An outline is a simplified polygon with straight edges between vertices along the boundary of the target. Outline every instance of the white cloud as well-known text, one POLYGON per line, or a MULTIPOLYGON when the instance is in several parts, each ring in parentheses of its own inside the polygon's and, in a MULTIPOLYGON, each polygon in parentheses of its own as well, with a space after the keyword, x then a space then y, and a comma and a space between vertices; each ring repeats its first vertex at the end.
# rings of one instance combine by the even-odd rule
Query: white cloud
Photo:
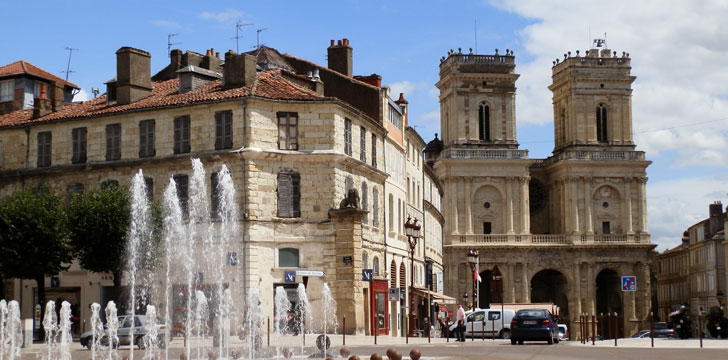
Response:
POLYGON ((728 156, 725 151, 715 150, 728 144, 728 69, 724 65, 728 52, 728 44, 725 40, 728 24, 724 20, 728 15, 728 4, 720 0, 694 2, 677 0, 662 0, 593 2, 580 0, 562 0, 545 2, 540 0, 490 0, 494 6, 535 21, 518 32, 523 48, 534 60, 528 63, 520 63, 516 53, 517 71, 521 76, 518 81, 517 113, 519 123, 539 125, 552 122, 551 94, 547 87, 550 83, 552 61, 570 50, 573 55, 578 48, 582 53, 591 45, 588 41, 590 29, 592 38, 602 38, 607 31, 607 44, 613 51, 630 53, 632 73, 637 79, 633 86, 633 123, 636 144, 650 156, 658 155, 664 151, 674 152, 677 158, 673 166, 706 165, 728 167, 728 156))
POLYGON ((157 19, 155 20, 151 20, 149 21, 150 23, 159 27, 175 29, 179 29, 183 27, 177 23, 172 21, 162 20, 157 19))
POLYGON ((213 12, 205 11, 200 14, 199 18, 206 20, 212 20, 220 23, 224 23, 224 24, 233 22, 241 18, 244 14, 240 11, 235 9, 226 9, 219 12, 213 12))
POLYGON ((690 226, 708 217, 708 205, 716 201, 722 201, 725 206, 728 202, 728 173, 713 177, 695 177, 683 179, 663 181, 654 183, 648 182, 647 194, 648 198, 648 227, 650 231, 652 242, 658 245, 659 251, 671 248, 679 244, 681 235, 690 226))
POLYGON ((415 93, 421 91, 429 89, 429 86, 424 82, 413 82, 405 80, 405 81, 391 83, 389 86, 391 90, 389 95, 395 100, 399 98, 399 94, 403 92, 405 99, 413 97, 415 93))
POLYGON ((73 102, 85 101, 89 100, 89 95, 85 90, 81 89, 80 89, 78 93, 73 97, 73 102))

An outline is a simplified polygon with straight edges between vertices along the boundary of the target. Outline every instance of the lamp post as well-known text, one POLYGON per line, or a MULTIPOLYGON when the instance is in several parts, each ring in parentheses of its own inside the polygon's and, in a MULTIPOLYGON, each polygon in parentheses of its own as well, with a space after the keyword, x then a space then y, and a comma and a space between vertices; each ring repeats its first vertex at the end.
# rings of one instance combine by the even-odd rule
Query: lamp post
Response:
POLYGON ((473 279, 472 292, 473 296, 471 309, 475 310, 476 304, 476 283, 477 279, 476 274, 477 265, 478 265, 479 254, 478 250, 470 249, 467 254, 467 260, 470 265, 471 269, 473 273, 473 279))
POLYGON ((410 325, 409 333, 413 336, 415 327, 412 321, 412 313, 414 310, 414 303, 412 295, 414 287, 414 253, 417 243, 417 241, 421 227, 418 223, 417 219, 412 220, 411 216, 408 216, 404 226, 409 245, 410 253, 410 272, 411 276, 410 289, 408 296, 410 305, 408 313, 408 322, 410 325))
POLYGON ((501 320, 502 324, 501 329, 504 329, 504 314, 503 293, 502 274, 499 269, 497 265, 494 265, 492 272, 492 281, 491 290, 495 290, 494 292, 498 294, 498 299, 501 304, 501 320))
POLYGON ((722 290, 718 290, 718 291, 716 294, 719 307, 722 312, 723 309, 723 299, 724 293, 722 290))

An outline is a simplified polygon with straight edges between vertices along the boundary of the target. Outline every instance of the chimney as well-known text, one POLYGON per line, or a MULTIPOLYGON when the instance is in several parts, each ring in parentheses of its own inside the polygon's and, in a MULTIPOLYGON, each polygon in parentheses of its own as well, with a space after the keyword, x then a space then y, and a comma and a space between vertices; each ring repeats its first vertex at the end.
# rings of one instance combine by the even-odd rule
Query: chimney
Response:
POLYGON ((402 110, 403 114, 403 119, 404 127, 405 129, 408 125, 408 113, 407 108, 408 106, 408 102, 404 97, 403 93, 400 93, 399 99, 394 102, 398 105, 399 105, 402 110))
POLYGON ((205 69, 217 72, 219 68, 220 64, 220 59, 214 55, 214 49, 210 49, 206 51, 206 54, 202 60, 201 64, 200 68, 201 67, 205 69))
POLYGON ((349 45, 348 39, 338 40, 337 45, 334 45, 334 40, 331 40, 331 44, 328 50, 328 68, 330 69, 351 77, 353 74, 353 62, 352 58, 353 50, 349 45))
POLYGON ((714 203, 709 205, 709 219, 710 233, 711 235, 715 234, 722 229, 725 218, 722 217, 723 212, 722 203, 719 201, 715 201, 714 203))
POLYGON ((170 53, 170 62, 174 71, 179 70, 182 66, 182 51, 178 49, 172 49, 170 53))
POLYGON ((225 55, 225 64, 223 68, 223 86, 226 88, 241 87, 253 83, 256 78, 256 57, 249 55, 242 55, 236 54, 230 49, 225 55))
POLYGON ((370 74, 372 75, 366 76, 358 75, 353 77, 356 79, 378 88, 381 88, 381 82, 382 78, 380 75, 374 74, 370 74))
POLYGON ((64 95, 64 84, 57 82, 52 82, 52 107, 53 111, 59 111, 62 109, 65 102, 64 95))
POLYGON ((132 103, 142 99, 150 95, 152 90, 150 71, 150 54, 142 50, 136 49, 129 47, 122 47, 116 52, 117 58, 117 80, 116 84, 117 92, 117 104, 123 105, 132 103))

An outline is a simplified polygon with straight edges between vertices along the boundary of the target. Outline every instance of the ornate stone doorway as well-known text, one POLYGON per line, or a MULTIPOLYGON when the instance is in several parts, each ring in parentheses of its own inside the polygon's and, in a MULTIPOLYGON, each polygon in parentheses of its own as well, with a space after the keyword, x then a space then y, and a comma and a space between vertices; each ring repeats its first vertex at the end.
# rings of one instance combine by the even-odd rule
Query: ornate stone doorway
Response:
POLYGON ((536 303, 550 302, 559 306, 560 312, 560 319, 568 321, 569 317, 568 294, 569 285, 568 280, 561 272, 551 269, 547 269, 538 272, 531 278, 531 302, 536 303))

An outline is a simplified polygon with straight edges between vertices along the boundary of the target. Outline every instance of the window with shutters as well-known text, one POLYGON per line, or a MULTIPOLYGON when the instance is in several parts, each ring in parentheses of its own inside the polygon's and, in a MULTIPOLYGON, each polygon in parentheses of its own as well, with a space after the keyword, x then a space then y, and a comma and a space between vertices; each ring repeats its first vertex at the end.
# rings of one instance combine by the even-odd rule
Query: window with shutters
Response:
POLYGON ((391 261, 390 270, 390 288, 397 288, 397 278, 396 280, 397 274, 397 269, 396 264, 394 260, 391 261))
POLYGON ((155 120, 143 120, 139 122, 139 157, 151 157, 155 156, 155 120))
POLYGON ((191 151, 190 138, 190 118, 191 117, 187 116, 174 117, 174 154, 179 154, 188 153, 191 151))
POLYGON ((292 112, 277 112, 278 122, 278 148, 285 150, 298 150, 298 131, 297 127, 298 117, 298 113, 292 112))
POLYGON ((73 197, 82 194, 84 190, 84 188, 83 184, 78 183, 74 183, 67 186, 66 191, 66 201, 70 202, 73 197))
POLYGON ((379 227, 379 201, 378 203, 379 196, 378 189, 375 185, 373 188, 372 204, 373 208, 372 215, 372 225, 375 227, 379 227))
POLYGON ((103 182, 102 181, 101 188, 104 189, 111 189, 118 188, 119 184, 118 180, 110 179, 103 182))
POLYGON ((119 160, 121 157, 121 124, 111 124, 106 126, 106 161, 119 160))
POLYGON ((362 269, 370 269, 368 266, 368 254, 366 251, 362 251, 362 269))
POLYGON ((87 159, 87 130, 85 126, 81 128, 76 128, 72 129, 72 164, 85 163, 87 159))
POLYGON ((231 109, 226 111, 216 112, 215 115, 216 132, 215 141, 215 149, 228 149, 232 148, 233 143, 232 138, 233 133, 232 124, 232 113, 231 109))
POLYGON ((283 268, 296 268, 300 266, 300 261, 299 250, 295 248, 282 248, 278 250, 279 254, 279 262, 278 267, 283 268))
POLYGON ((180 207, 182 214, 183 219, 189 219, 189 203, 188 199, 189 189, 189 179, 188 175, 178 174, 180 175, 174 175, 173 179, 175 183, 180 207))
POLYGON ((371 165, 376 168, 377 166, 377 145, 376 147, 377 142, 377 138, 376 134, 372 134, 371 144, 371 165))
POLYGON ((345 120, 344 139, 344 153, 350 156, 352 155, 352 123, 350 119, 346 118, 345 120))
POLYGON ((479 105, 479 139, 485 141, 491 141, 490 134, 490 111, 489 106, 484 104, 479 105))
POLYGON ((354 187, 353 177, 351 176, 347 176, 345 179, 345 196, 347 196, 349 192, 349 190, 353 189, 354 187))
POLYGON ((406 275, 406 271, 404 262, 403 261, 400 265, 399 274, 399 284, 401 289, 405 289, 406 287, 407 278, 406 275))
MULTIPOLYGON (((368 187, 366 183, 367 182, 362 182, 361 187, 361 209, 365 211, 368 211, 368 187)), ((364 224, 368 224, 369 220, 369 214, 365 213, 364 217, 363 215, 362 221, 364 224)))
POLYGON ((300 217, 300 174, 293 172, 282 172, 278 174, 278 217, 285 218, 295 218, 300 217))
POLYGON ((9 102, 14 100, 15 81, 14 79, 0 82, 0 102, 9 102))
POLYGON ((51 165, 51 153, 52 137, 51 132, 41 132, 37 134, 38 147, 37 160, 37 167, 47 167, 51 165))
POLYGON ((596 109, 596 117, 597 137, 597 141, 604 143, 608 142, 607 131, 608 128, 607 123, 607 109, 604 104, 600 104, 596 109))
POLYGON ((211 198, 211 217, 217 219, 219 216, 218 211, 219 213, 220 195, 218 187, 219 185, 219 172, 215 173, 211 174, 211 192, 210 190, 211 198))
POLYGON ((366 162, 366 131, 365 127, 362 126, 360 129, 360 159, 362 162, 366 162))

